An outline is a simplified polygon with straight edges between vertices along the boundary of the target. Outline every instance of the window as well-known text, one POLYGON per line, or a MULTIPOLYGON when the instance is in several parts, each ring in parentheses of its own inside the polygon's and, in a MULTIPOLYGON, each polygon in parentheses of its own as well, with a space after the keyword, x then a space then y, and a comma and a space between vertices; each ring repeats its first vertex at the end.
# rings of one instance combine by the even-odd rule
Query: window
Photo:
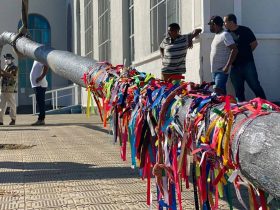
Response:
POLYGON ((135 60, 135 56, 134 41, 134 0, 129 0, 129 32, 130 48, 130 60, 131 62, 135 60))
POLYGON ((67 13, 67 50, 70 52, 72 52, 72 40, 73 42, 72 37, 72 11, 70 3, 68 6, 67 13))
POLYGON ((167 26, 172 23, 175 22, 179 23, 179 6, 180 0, 151 0, 150 3, 150 12, 151 34, 151 50, 152 52, 157 51, 162 40, 167 33, 167 26))
POLYGON ((98 5, 98 19, 99 39, 99 60, 102 61, 110 61, 111 46, 110 43, 110 0, 99 0, 98 5))
POLYGON ((92 12, 93 8, 92 0, 85 0, 84 9, 85 27, 85 55, 86 57, 93 58, 93 16, 92 12))

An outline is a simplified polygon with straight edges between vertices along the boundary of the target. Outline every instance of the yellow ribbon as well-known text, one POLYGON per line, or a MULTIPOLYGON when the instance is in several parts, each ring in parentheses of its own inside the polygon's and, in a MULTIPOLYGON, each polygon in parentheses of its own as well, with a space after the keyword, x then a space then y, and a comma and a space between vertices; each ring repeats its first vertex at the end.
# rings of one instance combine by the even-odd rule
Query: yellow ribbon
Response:
POLYGON ((218 142, 217 152, 217 156, 220 157, 221 155, 222 140, 223 136, 224 130, 223 128, 220 128, 218 135, 218 140, 217 144, 218 142))
POLYGON ((146 84, 151 78, 155 78, 153 77, 155 76, 149 73, 146 77, 144 81, 146 84))
POLYGON ((234 117, 232 111, 229 111, 228 121, 226 131, 226 133, 224 147, 224 155, 223 164, 225 167, 228 163, 229 157, 229 150, 230 136, 231 128, 233 123, 234 117))
POLYGON ((216 125, 218 118, 214 119, 216 120, 212 120, 214 121, 212 122, 207 130, 205 137, 205 142, 209 142, 209 138, 210 134, 216 125))
POLYGON ((86 115, 89 119, 90 115, 90 111, 91 99, 91 92, 89 87, 87 87, 88 96, 87 99, 87 104, 86 115))
MULTIPOLYGON (((223 196, 223 185, 221 181, 219 181, 217 185, 218 186, 218 190, 220 198, 224 197, 223 196)), ((215 178, 216 177, 217 177, 219 173, 218 169, 214 169, 215 178)))

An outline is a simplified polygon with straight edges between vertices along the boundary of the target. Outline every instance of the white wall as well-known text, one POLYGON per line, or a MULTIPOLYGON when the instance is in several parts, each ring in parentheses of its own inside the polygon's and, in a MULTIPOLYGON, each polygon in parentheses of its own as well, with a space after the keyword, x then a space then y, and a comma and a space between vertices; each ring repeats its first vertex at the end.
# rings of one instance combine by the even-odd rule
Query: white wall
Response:
MULTIPOLYGON (((242 24, 249 26, 254 31, 259 42, 259 45, 254 54, 261 84, 264 88, 267 95, 270 100, 276 100, 280 101, 280 97, 277 91, 277 82, 280 77, 280 73, 279 69, 280 65, 279 61, 280 47, 280 30, 278 23, 280 19, 280 15, 275 8, 280 8, 280 0, 261 1, 249 0, 244 1, 240 0, 223 0, 181 0, 181 13, 180 22, 182 34, 188 33, 196 27, 202 27, 203 33, 195 43, 193 49, 188 51, 187 56, 187 71, 185 76, 187 81, 199 82, 212 80, 209 57, 210 51, 210 46, 214 35, 210 33, 208 24, 209 18, 213 15, 218 15, 223 16, 229 13, 235 13, 242 24), (200 7, 200 9, 195 8, 200 7)), ((153 73, 156 77, 160 77, 161 61, 159 51, 151 53, 150 38, 150 0, 142 0, 140 1, 134 1, 135 39, 135 60, 133 64, 138 70, 153 73)), ((112 61, 113 65, 119 64, 123 59, 128 49, 127 40, 123 37, 126 23, 125 13, 123 7, 125 3, 118 0, 111 0, 111 33, 112 61)), ((98 1, 94 1, 93 17, 94 19, 94 58, 98 60, 98 24, 97 20, 98 16, 97 5, 98 1)), ((234 94, 233 88, 229 80, 228 87, 229 93, 234 94)), ((249 100, 253 96, 247 87, 246 94, 249 100)))
MULTIPOLYGON (((265 92, 268 99, 272 101, 280 101, 279 85, 280 73, 279 68, 280 70, 280 37, 276 37, 275 39, 270 38, 264 35, 257 35, 257 39, 259 44, 254 53, 254 56, 257 69, 260 82, 265 92)), ((249 89, 246 85, 246 95, 250 98, 254 97, 253 93, 249 89)))
POLYGON ((186 33, 192 31, 193 27, 193 0, 184 0, 182 1, 181 2, 181 15, 180 24, 182 33, 186 33))
MULTIPOLYGON (((20 17, 21 7, 21 2, 20 2, 17 0, 0 0, 0 26, 0 33, 1 35, 4 31, 15 32, 17 31, 17 28, 20 17)), ((7 53, 12 53, 16 59, 15 58, 15 63, 17 63, 17 57, 10 46, 6 46, 3 48, 2 55, 3 55, 7 53)), ((3 56, 1 56, 1 60, 2 68, 4 63, 3 60, 3 56)))
POLYGON ((225 0, 227 1, 221 0, 211 0, 210 8, 211 14, 209 15, 218 15, 222 17, 223 17, 228 14, 234 12, 234 0, 225 0))
POLYGON ((142 0, 140 1, 134 1, 134 17, 135 25, 134 23, 135 35, 135 63, 141 62, 145 57, 151 54, 150 37, 150 1, 148 0, 142 0))
POLYGON ((93 37, 93 49, 94 59, 99 60, 99 56, 98 41, 99 37, 98 39, 98 1, 93 1, 93 34, 94 32, 93 37))
POLYGON ((127 27, 123 24, 119 24, 123 22, 123 13, 122 0, 113 0, 115 1, 111 1, 111 15, 110 13, 111 19, 111 63, 116 64, 122 64, 123 62, 124 55, 123 54, 123 43, 124 45, 123 38, 124 34, 123 33, 123 27, 127 27))
POLYGON ((161 66, 161 60, 159 51, 157 51, 145 57, 143 57, 141 62, 137 63, 134 64, 136 64, 135 66, 138 71, 146 72, 148 73, 152 73, 155 77, 160 78, 161 78, 161 70, 160 72, 161 66))
POLYGON ((263 1, 247 0, 245 1, 243 0, 241 5, 242 7, 242 24, 245 25, 249 26, 255 33, 260 34, 280 34, 279 19, 280 21, 280 14, 279 10, 280 6, 280 1, 278 0, 269 0, 263 1))
MULTIPOLYGON (((80 0, 80 25, 80 40, 76 40, 79 41, 80 41, 81 47, 81 56, 85 56, 85 44, 86 46, 85 39, 85 32, 84 34, 85 29, 85 25, 84 10, 84 0, 80 0)), ((85 88, 81 88, 81 105, 84 107, 88 106, 87 105, 87 93, 85 88)), ((96 33, 94 29, 98 27, 93 27, 94 32, 94 36, 96 33)), ((95 8, 95 4, 94 4, 96 1, 93 2, 93 8, 95 8)), ((95 13, 92 14, 95 15, 95 13)), ((76 11, 76 6, 75 9, 76 11)), ((95 55, 95 50, 94 53, 95 55)))
MULTIPOLYGON (((279 72, 280 66, 280 30, 279 26, 280 14, 277 9, 280 8, 280 0, 259 1, 249 0, 245 1, 241 1, 241 14, 242 18, 241 21, 242 25, 249 26, 255 34, 259 45, 254 52, 254 56, 259 78, 262 86, 263 87, 268 99, 272 101, 280 101, 280 94, 278 90, 279 85, 280 71, 279 72)), ((249 89, 246 85, 246 95, 250 98, 254 97, 254 94, 249 89)))

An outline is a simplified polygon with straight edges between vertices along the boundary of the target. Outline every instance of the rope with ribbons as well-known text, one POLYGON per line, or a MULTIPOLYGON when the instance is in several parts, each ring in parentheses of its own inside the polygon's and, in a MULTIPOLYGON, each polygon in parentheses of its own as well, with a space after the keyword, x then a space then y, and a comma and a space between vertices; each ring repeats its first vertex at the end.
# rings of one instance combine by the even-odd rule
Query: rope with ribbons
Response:
POLYGON ((192 175, 195 204, 195 209, 218 209, 219 197, 226 195, 230 209, 233 209, 230 187, 232 183, 241 204, 247 209, 241 197, 239 189, 241 185, 247 185, 250 198, 250 209, 267 208, 264 192, 251 184, 240 172, 238 153, 234 155, 231 150, 233 139, 242 126, 261 116, 280 111, 279 107, 267 101, 258 98, 243 104, 237 104, 231 96, 217 96, 210 91, 211 83, 205 83, 198 85, 193 83, 181 82, 170 83, 157 79, 153 75, 132 69, 126 69, 122 66, 114 67, 105 61, 97 64, 86 73, 83 78, 88 90, 93 95, 105 128, 108 118, 113 130, 115 143, 119 140, 122 160, 126 160, 127 155, 127 143, 130 142, 132 168, 139 168, 142 179, 147 178, 147 205, 151 206, 151 179, 154 175, 157 185, 157 191, 158 209, 178 209, 182 209, 182 181, 186 182, 186 189, 190 186, 189 181, 192 175), (246 112, 248 116, 232 129, 237 116, 246 112))

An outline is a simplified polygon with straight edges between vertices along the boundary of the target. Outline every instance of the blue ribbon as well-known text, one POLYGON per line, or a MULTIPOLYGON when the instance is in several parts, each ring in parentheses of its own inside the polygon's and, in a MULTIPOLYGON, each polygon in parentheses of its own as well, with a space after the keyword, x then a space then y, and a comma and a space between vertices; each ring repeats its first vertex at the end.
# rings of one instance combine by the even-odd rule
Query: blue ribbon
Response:
POLYGON ((171 184, 172 199, 171 208, 173 210, 177 210, 176 195, 176 190, 174 182, 173 184, 171 184))

